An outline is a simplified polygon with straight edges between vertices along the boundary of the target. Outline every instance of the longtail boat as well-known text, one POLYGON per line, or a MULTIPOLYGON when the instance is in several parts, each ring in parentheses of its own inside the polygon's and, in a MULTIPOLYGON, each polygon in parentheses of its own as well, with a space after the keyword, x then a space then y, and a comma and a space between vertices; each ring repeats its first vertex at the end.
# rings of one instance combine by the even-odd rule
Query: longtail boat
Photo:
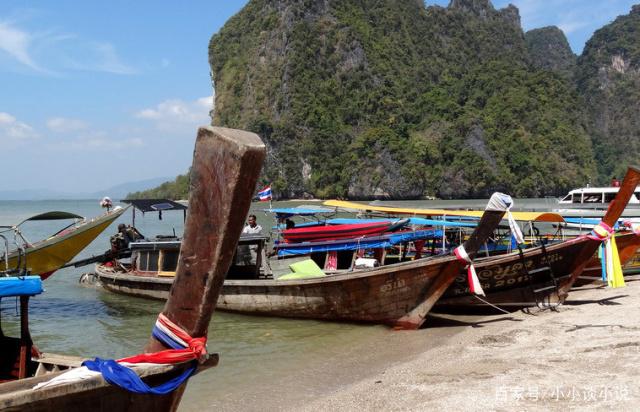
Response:
MULTIPOLYGON (((420 327, 432 306, 452 282, 461 268, 468 265, 468 261, 451 255, 446 255, 386 265, 381 267, 339 272, 314 278, 285 280, 277 279, 256 279, 226 280, 218 302, 218 309, 247 314, 389 324, 399 328, 414 329, 420 327)), ((141 276, 96 265, 96 272, 104 288, 117 293, 166 299, 166 292, 174 279, 157 276, 141 276)), ((469 260, 484 243, 502 219, 505 212, 512 204, 511 198, 501 194, 494 194, 474 231, 461 247, 469 260)))
POLYGON ((476 259, 475 264, 476 272, 487 297, 479 299, 477 295, 470 293, 462 273, 445 293, 437 306, 446 309, 461 309, 481 305, 492 305, 516 308, 535 306, 553 306, 563 303, 574 283, 588 265, 600 245, 614 234, 612 228, 627 204, 640 180, 640 169, 630 166, 616 197, 611 202, 601 222, 590 235, 584 235, 565 241, 545 246, 544 244, 493 258, 476 259))
POLYGON ((361 223, 340 224, 308 227, 296 228, 284 230, 281 234, 285 241, 289 243, 351 238, 363 236, 379 235, 383 233, 393 231, 407 224, 409 220, 403 220, 394 222, 384 221, 361 223))
POLYGON ((5 273, 38 275, 44 280, 71 260, 87 246, 115 220, 124 213, 125 209, 120 206, 99 216, 88 220, 76 214, 57 211, 42 213, 24 220, 16 225, 6 226, 0 226, 0 240, 4 246, 0 260, 0 271, 5 273), (25 239, 20 227, 27 222, 59 220, 67 220, 76 219, 77 221, 59 231, 46 239, 32 243, 25 239), (11 251, 9 239, 12 235, 18 247, 11 251))
MULTIPOLYGON (((217 364, 217 355, 206 357, 205 341, 210 320, 227 271, 239 238, 265 154, 265 147, 255 134, 225 128, 203 127, 198 131, 190 182, 190 208, 185 224, 184 239, 180 253, 176 276, 167 301, 153 329, 153 334, 141 355, 121 360, 138 365, 132 368, 134 376, 144 377, 144 384, 155 385, 162 381, 166 384, 152 388, 152 393, 135 393, 110 384, 94 369, 119 371, 123 364, 97 359, 68 371, 26 378, 0 384, 0 410, 57 411, 77 410, 90 411, 155 411, 176 410, 186 384, 186 379, 197 369, 217 364), (167 385, 178 388, 167 393, 167 385)), ((26 362, 26 347, 30 346, 25 305, 21 305, 22 318, 21 355, 20 362, 26 362)), ((21 296, 21 303, 37 292, 33 290, 21 296)))

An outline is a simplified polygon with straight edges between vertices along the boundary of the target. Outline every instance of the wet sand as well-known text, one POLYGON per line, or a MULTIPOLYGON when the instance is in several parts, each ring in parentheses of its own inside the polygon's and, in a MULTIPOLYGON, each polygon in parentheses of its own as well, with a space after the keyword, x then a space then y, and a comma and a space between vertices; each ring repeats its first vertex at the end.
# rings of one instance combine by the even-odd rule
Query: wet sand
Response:
MULTIPOLYGON (((631 277, 626 288, 614 289, 588 286, 572 292, 567 303, 556 311, 546 310, 531 314, 516 312, 508 315, 480 316, 439 315, 430 318, 427 328, 414 332, 388 332, 369 342, 324 349, 309 354, 308 359, 286 375, 274 375, 260 384, 240 385, 235 389, 207 399, 186 398, 180 409, 189 410, 415 410, 449 409, 460 410, 635 410, 640 400, 640 277, 631 277)), ((207 384, 212 376, 206 372, 198 384, 207 384)))

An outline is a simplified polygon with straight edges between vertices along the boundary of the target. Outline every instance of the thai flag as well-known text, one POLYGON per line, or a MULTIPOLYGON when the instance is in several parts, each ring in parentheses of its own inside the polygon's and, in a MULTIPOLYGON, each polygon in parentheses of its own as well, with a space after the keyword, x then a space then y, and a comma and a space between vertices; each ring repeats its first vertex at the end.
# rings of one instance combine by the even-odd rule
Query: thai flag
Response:
POLYGON ((271 186, 269 185, 257 193, 257 195, 260 201, 267 201, 272 199, 272 195, 271 186))

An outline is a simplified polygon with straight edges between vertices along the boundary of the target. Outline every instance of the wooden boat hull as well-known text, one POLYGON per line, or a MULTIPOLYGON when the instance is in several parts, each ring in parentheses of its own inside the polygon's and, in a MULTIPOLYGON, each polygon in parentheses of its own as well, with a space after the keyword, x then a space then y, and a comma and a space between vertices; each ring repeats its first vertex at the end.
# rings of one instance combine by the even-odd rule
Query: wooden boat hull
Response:
MULTIPOLYGON (((547 246, 545 250, 537 247, 492 258, 476 259, 475 268, 486 296, 482 299, 494 305, 515 308, 519 308, 540 305, 555 305, 563 302, 576 277, 581 273, 586 262, 584 258, 585 250, 595 250, 600 243, 583 237, 547 246)), ((436 308, 442 310, 463 310, 471 307, 486 306, 486 303, 469 293, 466 271, 463 271, 436 304, 436 308)), ((587 256, 593 256, 591 251, 587 256)))
MULTIPOLYGON (((440 296, 431 292, 451 283, 460 266, 455 257, 438 258, 436 265, 431 258, 395 264, 373 269, 363 270, 311 279, 278 281, 273 279, 239 280, 226 280, 217 303, 218 310, 255 315, 376 323, 392 325, 431 295, 433 302, 440 296)), ((173 279, 121 273, 97 264, 96 273, 103 288, 113 292, 133 296, 156 299, 167 299, 173 279)))
MULTIPOLYGON (((109 384, 100 376, 88 379, 73 385, 64 385, 34 390, 34 386, 41 382, 51 379, 65 371, 53 374, 48 374, 36 377, 5 383, 0 386, 0 411, 27 411, 34 412, 75 410, 80 411, 99 411, 103 412, 122 411, 149 411, 176 410, 177 402, 172 393, 165 395, 153 395, 133 393, 109 384)), ((147 364, 133 369, 150 385, 162 383, 182 373, 189 364, 169 365, 155 365, 147 364)), ((214 366, 219 361, 216 355, 204 367, 214 366)))
MULTIPOLYGON (((115 220, 123 214, 126 209, 121 208, 109 212, 90 221, 74 229, 49 238, 35 244, 31 247, 25 249, 26 259, 26 268, 32 275, 38 275, 44 280, 50 276, 61 267, 70 261, 87 246, 115 220)), ((9 254, 9 268, 17 268, 20 260, 16 252, 9 254)), ((0 258, 0 268, 4 268, 5 263, 0 258)), ((20 268, 24 267, 24 262, 21 262, 20 268)), ((21 259, 25 259, 23 255, 21 259)))
MULTIPOLYGON (((252 194, 266 154, 265 147, 256 134, 229 129, 206 126, 199 129, 190 177, 190 211, 185 222, 184 240, 178 262, 173 288, 162 312, 163 317, 187 345, 162 334, 152 334, 144 350, 144 354, 152 355, 175 345, 188 346, 184 363, 169 365, 133 362, 135 372, 153 386, 173 378, 195 365, 200 369, 216 365, 218 357, 214 355, 205 360, 206 347, 201 346, 207 335, 215 304, 231 262, 243 225, 243 218, 248 213, 252 194)), ((63 382, 48 382, 49 386, 33 390, 35 383, 48 381, 61 372, 0 384, 0 409, 21 411, 176 411, 186 385, 186 379, 171 393, 160 396, 149 392, 140 395, 107 383, 101 375, 80 379, 75 373, 86 371, 78 369, 63 377, 63 382)), ((25 316, 21 316, 21 323, 29 323, 25 316)), ((156 357, 156 361, 165 362, 166 358, 156 357)))

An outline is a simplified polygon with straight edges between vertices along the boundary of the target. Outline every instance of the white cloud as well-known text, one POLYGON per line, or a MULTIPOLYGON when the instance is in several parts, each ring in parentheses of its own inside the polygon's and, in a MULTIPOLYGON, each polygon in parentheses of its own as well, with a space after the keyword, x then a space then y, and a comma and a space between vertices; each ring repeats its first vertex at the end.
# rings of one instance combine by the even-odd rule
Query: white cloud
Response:
POLYGON ((130 65, 123 62, 114 45, 108 42, 98 42, 87 39, 83 39, 76 35, 65 33, 50 29, 44 29, 40 31, 29 31, 18 27, 14 24, 0 21, 0 54, 4 51, 10 58, 21 66, 43 73, 54 75, 74 70, 102 72, 123 75, 137 74, 137 70, 130 65), (36 61, 47 61, 47 68, 40 65, 36 61))
POLYGON ((122 62, 116 50, 115 46, 110 43, 104 42, 100 43, 96 42, 76 42, 73 48, 67 50, 62 57, 63 65, 67 68, 76 70, 104 72, 122 75, 129 75, 138 73, 136 69, 122 62))
POLYGON ((213 96, 206 96, 190 102, 186 102, 180 99, 172 99, 166 100, 160 103, 153 108, 146 108, 135 113, 136 118, 149 120, 155 122, 157 127, 162 130, 173 130, 196 126, 210 123, 209 111, 213 109, 213 96))
POLYGON ((128 150, 144 146, 144 141, 140 138, 117 139, 112 137, 109 133, 102 131, 91 132, 91 133, 79 136, 77 138, 64 141, 59 141, 54 144, 47 144, 47 150, 84 152, 102 151, 111 152, 124 150, 128 150))
POLYGON ((84 121, 76 119, 72 119, 60 117, 55 117, 47 120, 46 124, 49 129, 54 132, 61 133, 67 133, 82 130, 87 128, 88 126, 84 121))
POLYGON ((589 25, 589 22, 582 20, 569 20, 568 19, 558 23, 558 27, 567 35, 571 34, 589 25))
POLYGON ((25 123, 19 121, 13 116, 5 112, 0 112, 0 142, 6 142, 4 143, 24 141, 39 137, 38 135, 32 127, 25 123))
POLYGON ((493 0, 496 7, 505 7, 511 2, 518 8, 522 19, 522 24, 525 31, 552 25, 558 26, 566 35, 574 51, 579 53, 585 42, 592 36, 593 32, 622 14, 626 14, 630 11, 631 5, 638 1, 630 0, 609 0, 605 1, 583 0, 493 0))
POLYGON ((1 50, 8 54, 20 63, 28 67, 41 72, 42 70, 34 61, 29 52, 29 49, 33 39, 30 34, 14 27, 10 24, 5 22, 0 22, 0 50, 1 50))

